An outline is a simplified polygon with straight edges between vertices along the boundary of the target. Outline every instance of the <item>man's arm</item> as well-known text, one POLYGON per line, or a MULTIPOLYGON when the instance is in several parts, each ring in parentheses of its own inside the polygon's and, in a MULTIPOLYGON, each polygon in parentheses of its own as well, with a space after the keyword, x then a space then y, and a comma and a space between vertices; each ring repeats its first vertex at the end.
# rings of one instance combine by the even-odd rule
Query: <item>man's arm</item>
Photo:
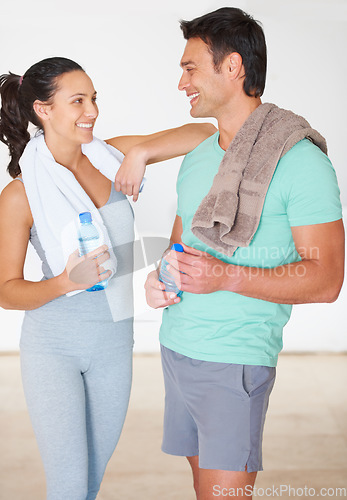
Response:
POLYGON ((244 267, 225 263, 205 253, 184 245, 185 253, 175 253, 174 257, 169 254, 166 258, 172 265, 169 270, 175 277, 176 283, 181 290, 193 293, 210 293, 216 291, 229 291, 250 297, 278 303, 293 304, 319 302, 332 302, 336 300, 342 286, 344 275, 344 230, 342 220, 329 223, 296 227, 292 227, 292 233, 296 249, 301 257, 302 261, 269 269, 244 267), (174 258, 178 262, 178 266, 174 263, 174 258))

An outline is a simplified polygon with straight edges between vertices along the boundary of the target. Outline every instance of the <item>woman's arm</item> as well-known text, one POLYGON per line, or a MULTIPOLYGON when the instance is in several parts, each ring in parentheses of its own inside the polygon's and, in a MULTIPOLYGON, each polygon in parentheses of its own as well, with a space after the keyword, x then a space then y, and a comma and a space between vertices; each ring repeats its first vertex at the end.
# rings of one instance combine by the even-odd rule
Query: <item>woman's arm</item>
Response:
POLYGON ((133 197, 134 201, 137 201, 140 185, 145 171, 146 165, 165 160, 186 154, 191 151, 203 141, 215 133, 217 130, 211 123, 201 123, 199 124, 187 124, 177 128, 168 130, 145 136, 133 136, 114 138, 107 141, 106 142, 121 150, 126 156, 115 178, 115 186, 116 190, 133 197))
MULTIPOLYGON (((23 184, 18 181, 13 181, 5 187, 0 196, 0 306, 6 309, 27 310, 35 309, 60 296, 70 291, 87 288, 92 285, 77 284, 69 279, 69 271, 76 269, 85 259, 73 254, 69 260, 69 264, 62 274, 51 279, 35 282, 25 280, 23 270, 30 232, 33 221, 23 184)), ((96 271, 94 285, 99 279, 96 271)), ((92 251, 87 257, 91 257, 92 251)), ((105 259, 106 255, 98 263, 105 259)), ((93 270, 97 267, 93 264, 93 270)))
MULTIPOLYGON (((169 129, 151 134, 145 135, 134 135, 114 137, 106 140, 105 142, 111 145, 120 151, 125 155, 129 154, 130 149, 142 143, 158 139, 164 136, 168 139, 175 141, 184 141, 182 146, 185 151, 181 152, 180 155, 185 154, 193 149, 204 140, 216 132, 217 130, 211 123, 190 123, 177 128, 169 129), (185 148, 185 140, 187 145, 185 148)), ((171 157, 179 155, 174 154, 171 157)), ((165 157, 164 159, 169 159, 165 157)))

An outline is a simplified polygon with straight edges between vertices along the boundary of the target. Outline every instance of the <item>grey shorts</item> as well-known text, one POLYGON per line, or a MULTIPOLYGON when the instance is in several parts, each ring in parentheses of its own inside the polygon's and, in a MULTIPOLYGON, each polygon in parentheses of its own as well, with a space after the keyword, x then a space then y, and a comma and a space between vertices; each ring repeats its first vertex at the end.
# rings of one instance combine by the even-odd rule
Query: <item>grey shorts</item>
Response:
POLYGON ((162 360, 166 395, 165 400, 164 429, 162 451, 169 454, 189 457, 199 455, 199 468, 235 471, 244 471, 247 464, 247 472, 262 471, 262 435, 269 398, 275 379, 276 369, 272 367, 223 363, 195 360, 161 346, 162 360))

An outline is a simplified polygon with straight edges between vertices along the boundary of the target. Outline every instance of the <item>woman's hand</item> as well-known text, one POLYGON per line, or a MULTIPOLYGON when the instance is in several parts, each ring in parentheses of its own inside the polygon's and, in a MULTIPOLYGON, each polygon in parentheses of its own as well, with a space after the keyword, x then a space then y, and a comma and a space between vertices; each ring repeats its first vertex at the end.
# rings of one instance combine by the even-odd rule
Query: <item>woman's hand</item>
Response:
POLYGON ((167 130, 144 136, 131 136, 115 137, 106 141, 109 144, 118 149, 126 155, 116 176, 115 183, 115 189, 122 192, 127 195, 132 196, 134 201, 137 200, 141 183, 147 164, 151 164, 184 155, 190 152, 202 142, 217 131, 217 130, 211 123, 198 123, 196 124, 187 124, 177 128, 167 130))
POLYGON ((110 258, 107 245, 104 245, 80 257, 78 249, 70 255, 66 265, 66 267, 62 275, 66 282, 67 291, 81 290, 90 288, 97 283, 105 279, 108 279, 112 274, 110 270, 105 271, 101 264, 102 264, 110 258))
POLYGON ((122 191, 122 193, 129 196, 133 196, 133 202, 137 201, 141 184, 145 171, 148 158, 144 147, 139 145, 131 148, 124 158, 115 178, 115 189, 118 191, 122 191))

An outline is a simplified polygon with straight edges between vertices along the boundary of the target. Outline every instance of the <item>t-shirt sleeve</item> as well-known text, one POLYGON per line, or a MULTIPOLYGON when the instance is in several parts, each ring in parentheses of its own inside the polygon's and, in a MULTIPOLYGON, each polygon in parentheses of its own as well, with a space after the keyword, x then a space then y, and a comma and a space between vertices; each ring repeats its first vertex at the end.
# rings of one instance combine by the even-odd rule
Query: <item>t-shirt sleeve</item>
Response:
POLYGON ((181 164, 178 174, 176 182, 176 186, 177 204, 176 215, 182 217, 180 203, 180 199, 179 192, 183 173, 185 168, 186 158, 189 154, 188 152, 188 155, 186 155, 181 164))
POLYGON ((180 205, 179 200, 180 202, 180 197, 178 195, 178 182, 177 180, 176 185, 177 202, 176 215, 181 217, 181 212, 180 205))
POLYGON ((342 218, 342 208, 340 200, 340 192, 335 171, 328 157, 316 146, 307 139, 296 144, 280 161, 278 167, 280 166, 282 194, 290 226, 297 226, 310 225, 331 222, 342 218))

